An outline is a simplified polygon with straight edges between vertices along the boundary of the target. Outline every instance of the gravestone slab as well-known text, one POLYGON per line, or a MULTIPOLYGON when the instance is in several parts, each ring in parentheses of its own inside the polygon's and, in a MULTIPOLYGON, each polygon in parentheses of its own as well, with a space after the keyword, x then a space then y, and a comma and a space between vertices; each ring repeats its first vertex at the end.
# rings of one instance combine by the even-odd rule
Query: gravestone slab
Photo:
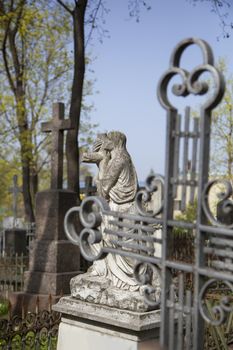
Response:
POLYGON ((18 228, 14 228, 10 229, 6 229, 4 232, 5 236, 5 253, 8 255, 14 254, 18 254, 18 255, 22 254, 26 255, 28 253, 27 250, 27 234, 26 230, 18 228))
POLYGON ((39 192, 36 197, 36 238, 30 252, 30 260, 29 270, 25 274, 25 292, 30 293, 60 295, 69 293, 69 281, 79 270, 79 249, 70 243, 66 238, 64 231, 63 223, 65 214, 70 207, 76 204, 76 193, 64 190, 50 190, 39 192))

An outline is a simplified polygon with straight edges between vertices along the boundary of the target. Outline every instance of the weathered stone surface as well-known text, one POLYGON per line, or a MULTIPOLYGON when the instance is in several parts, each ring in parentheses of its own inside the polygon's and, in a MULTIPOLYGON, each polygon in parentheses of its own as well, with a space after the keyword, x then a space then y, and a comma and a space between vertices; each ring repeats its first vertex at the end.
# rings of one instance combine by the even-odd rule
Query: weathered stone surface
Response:
POLYGON ((118 350, 160 350, 158 338, 158 329, 141 332, 131 332, 125 329, 114 327, 112 330, 110 326, 104 327, 99 324, 95 324, 77 321, 76 319, 65 317, 67 318, 63 318, 59 326, 59 335, 58 339, 57 350, 77 350, 77 343, 79 349, 92 350, 101 350, 105 349, 118 350))
POLYGON ((109 307, 108 306, 84 302, 70 296, 61 298, 57 304, 53 305, 52 309, 55 311, 61 312, 63 316, 73 316, 77 319, 82 319, 86 321, 93 321, 98 323, 99 325, 104 324, 106 328, 110 326, 118 327, 126 329, 130 331, 144 331, 159 328, 160 324, 160 310, 156 310, 145 312, 136 312, 109 307))
MULTIPOLYGON (((53 305, 52 310, 62 313, 62 318, 59 327, 59 332, 57 350, 76 350, 78 345, 81 349, 90 350, 94 348, 97 350, 107 349, 116 350, 151 350, 157 349, 160 326, 160 311, 137 312, 129 311, 89 302, 84 302, 70 296, 61 298, 57 304, 53 305)), ((95 282, 93 278, 89 285, 97 291, 102 287, 94 287, 95 282)), ((104 288, 109 282, 103 281, 104 288)))
POLYGON ((71 244, 67 239, 64 231, 64 227, 63 223, 65 214, 70 207, 76 204, 76 193, 64 190, 50 190, 37 193, 36 201, 36 239, 30 250, 30 258, 29 271, 25 271, 25 292, 30 293, 50 294, 54 295, 69 294, 69 282, 72 277, 80 273, 79 269, 80 263, 80 255, 79 248, 71 244))
POLYGON ((52 139, 51 146, 52 150, 51 155, 51 189, 61 189, 63 184, 63 134, 65 130, 73 129, 75 127, 71 125, 71 119, 64 119, 64 103, 53 103, 53 118, 51 122, 42 123, 42 132, 52 132, 52 139))
POLYGON ((34 270, 40 272, 65 272, 78 271, 80 266, 80 258, 79 249, 68 241, 66 240, 53 241, 49 240, 36 240, 30 249, 30 255, 29 270, 34 270))
POLYGON ((47 294, 55 295, 60 295, 69 294, 69 285, 70 279, 81 272, 77 271, 67 272, 61 273, 57 273, 39 272, 34 270, 32 271, 26 271, 24 275, 24 289, 26 293, 47 294))
MULTIPOLYGON (((133 241, 134 226, 129 223, 127 225, 127 219, 122 219, 118 228, 121 232, 123 244, 124 254, 119 254, 109 253, 102 259, 96 260, 93 264, 83 276, 78 276, 71 281, 71 295, 76 298, 81 300, 123 309, 138 311, 146 311, 151 310, 151 306, 147 305, 144 300, 143 292, 148 286, 142 286, 135 276, 135 260, 130 255, 126 256, 125 252, 128 248, 131 254, 135 251, 138 252, 133 241)), ((135 198, 138 187, 137 175, 131 158, 126 148, 126 136, 122 133, 118 131, 112 131, 98 136, 94 144, 92 152, 83 153, 83 161, 89 163, 96 163, 99 169, 96 181, 97 185, 98 195, 106 200, 111 211, 122 214, 126 217, 137 213, 135 202, 135 198)), ((118 246, 118 242, 114 242, 115 236, 113 239, 109 233, 116 231, 117 224, 115 224, 110 216, 104 215, 99 229, 103 233, 101 242, 88 245, 90 251, 95 255, 104 246, 112 248, 112 252, 118 246)), ((161 293, 161 281, 159 269, 154 267, 152 273, 148 273, 148 278, 151 279, 151 287, 150 291, 154 293, 154 309, 161 293)), ((145 274, 149 271, 146 264, 140 267, 140 275, 145 274)), ((159 208, 158 198, 153 198, 153 209, 159 208)), ((67 233, 73 243, 73 237, 67 225, 67 233)), ((156 248, 157 256, 160 256, 160 246, 156 248)), ((87 223, 86 227, 90 227, 87 223)))
POLYGON ((62 240, 67 239, 64 231, 64 218, 66 213, 71 207, 76 206, 77 194, 73 192, 64 190, 46 190, 38 193, 36 197, 36 229, 37 227, 36 236, 37 239, 54 240, 62 240))
POLYGON ((102 297, 105 290, 110 287, 110 280, 107 279, 103 277, 91 277, 84 278, 85 274, 80 274, 80 275, 73 277, 70 282, 70 287, 72 296, 77 298, 81 300, 96 303, 101 303, 102 297))
POLYGON ((144 298, 141 294, 139 290, 135 291, 124 290, 116 287, 112 286, 110 280, 106 278, 97 276, 87 276, 87 274, 81 274, 71 279, 70 283, 71 289, 71 295, 76 298, 83 301, 90 302, 96 304, 106 305, 106 306, 140 312, 145 312, 152 309, 149 305, 145 303, 144 298))

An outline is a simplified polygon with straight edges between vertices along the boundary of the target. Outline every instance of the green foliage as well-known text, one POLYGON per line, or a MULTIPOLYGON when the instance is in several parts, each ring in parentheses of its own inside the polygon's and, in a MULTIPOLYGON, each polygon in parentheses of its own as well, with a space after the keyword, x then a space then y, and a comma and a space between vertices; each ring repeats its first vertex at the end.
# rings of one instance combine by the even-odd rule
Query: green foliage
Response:
MULTIPOLYGON (((50 168, 49 164, 51 144, 51 136, 41 133, 41 121, 51 120, 52 114, 52 103, 58 101, 69 101, 72 79, 71 75, 73 59, 69 44, 72 36, 69 16, 63 9, 44 0, 40 1, 26 1, 14 0, 10 2, 6 0, 0 2, 0 40, 3 48, 0 63, 0 150, 1 157, 0 172, 3 176, 0 180, 0 207, 9 208, 9 202, 7 190, 11 185, 13 174, 19 174, 23 164, 28 164, 31 175, 40 177, 40 189, 49 188, 50 168), (11 43, 12 37, 14 42, 14 52, 11 43)), ((91 142, 94 134, 94 127, 86 117, 93 106, 87 104, 83 98, 83 109, 81 139, 82 145, 91 142)), ((92 93, 92 81, 85 81, 85 96, 92 93)), ((32 198, 34 196, 31 185, 32 198)))
POLYGON ((226 78, 226 90, 223 99, 221 103, 214 111, 212 121, 212 132, 211 155, 211 174, 216 177, 217 176, 223 177, 233 181, 233 75, 228 73, 227 72, 227 67, 226 63, 224 59, 220 59, 218 63, 218 67, 223 73, 226 78))
MULTIPOLYGON (((2 221, 3 217, 12 215, 12 194, 9 193, 9 188, 13 186, 13 176, 16 175, 20 176, 20 170, 19 165, 15 159, 11 160, 10 162, 3 159, 0 159, 0 175, 1 173, 0 180, 0 222, 2 221)), ((22 204, 22 198, 19 198, 19 200, 22 204)), ((21 186, 20 182, 18 185, 21 186)))
POLYGON ((178 220, 192 223, 196 221, 197 209, 197 199, 195 199, 193 204, 188 204, 185 211, 176 215, 176 220, 178 220))
POLYGON ((24 350, 56 350, 57 346, 57 339, 58 339, 57 335, 49 334, 48 330, 45 327, 42 331, 38 332, 36 329, 30 330, 23 334, 19 331, 18 332, 16 331, 14 335, 9 339, 2 338, 2 340, 0 335, 0 350, 6 349, 7 346, 11 346, 11 349, 24 350))
POLYGON ((0 297, 0 317, 3 316, 7 315, 9 310, 9 301, 6 299, 4 299, 0 297))
POLYGON ((31 2, 21 6, 19 1, 14 1, 15 8, 12 10, 7 6, 8 2, 4 0, 5 10, 5 15, 1 16, 0 25, 0 34, 2 42, 9 26, 11 31, 16 30, 15 43, 15 55, 13 54, 8 41, 5 49, 7 56, 7 65, 2 63, 0 79, 1 84, 0 97, 1 103, 0 112, 2 115, 0 128, 3 139, 0 141, 5 141, 5 145, 8 145, 7 141, 11 139, 11 148, 13 143, 14 149, 18 150, 24 146, 25 151, 23 156, 29 158, 32 166, 39 162, 39 166, 42 161, 39 153, 43 145, 43 141, 44 137, 41 137, 40 126, 41 119, 48 118, 52 101, 63 99, 67 96, 68 84, 70 76, 71 60, 70 54, 66 48, 70 33, 67 19, 63 12, 56 10, 51 15, 45 1, 37 2, 31 2), (18 96, 17 86, 20 81, 22 85, 22 94, 20 99, 18 96), (27 122, 27 128, 22 131, 21 126, 23 122, 27 122), (19 11, 23 11, 21 17, 19 17, 19 11), (16 27, 15 21, 18 21, 18 26, 16 27))
POLYGON ((43 0, 39 2, 31 1, 11 0, 13 1, 1 0, 0 5, 0 34, 2 59, 0 65, 0 113, 1 117, 0 130, 0 142, 6 150, 3 159, 10 163, 12 162, 12 148, 18 162, 21 166, 24 193, 23 191, 25 213, 28 220, 34 220, 31 197, 32 198, 30 187, 30 175, 39 173, 44 164, 46 155, 44 151, 46 139, 40 132, 40 120, 45 117, 53 98, 63 98, 66 87, 66 80, 71 64, 70 56, 66 46, 70 35, 69 22, 62 11, 55 10, 50 14, 47 2, 43 0))
MULTIPOLYGON (((197 199, 195 199, 193 204, 190 204, 190 203, 186 206, 186 210, 183 212, 178 213, 175 218, 176 220, 181 221, 192 223, 193 223, 196 221, 197 211, 197 199)), ((183 236, 188 236, 192 237, 193 235, 193 231, 192 231, 178 227, 174 227, 173 231, 173 235, 178 237, 183 236)))

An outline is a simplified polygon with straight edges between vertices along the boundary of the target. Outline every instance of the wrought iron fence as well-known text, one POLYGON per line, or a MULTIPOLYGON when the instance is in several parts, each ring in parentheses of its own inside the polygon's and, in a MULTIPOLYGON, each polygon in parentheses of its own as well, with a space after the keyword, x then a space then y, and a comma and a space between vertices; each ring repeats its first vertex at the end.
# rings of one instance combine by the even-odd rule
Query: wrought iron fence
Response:
POLYGON ((22 291, 24 283, 24 271, 28 270, 29 261, 29 257, 22 254, 21 255, 15 254, 11 254, 9 255, 5 254, 0 256, 0 291, 2 295, 7 297, 7 292, 18 291, 22 291))
POLYGON ((26 229, 27 242, 27 246, 28 250, 30 249, 30 245, 34 242, 36 230, 36 226, 35 222, 31 222, 33 223, 28 223, 25 225, 26 229))
POLYGON ((60 321, 60 314, 52 311, 45 310, 38 313, 28 313, 24 316, 14 316, 9 319, 0 319, 0 350, 16 349, 19 350, 56 350, 58 329, 60 321))
MULTIPOLYGON (((207 350, 226 350, 233 349, 233 313, 230 313, 226 316, 225 321, 222 325, 218 325, 214 326, 208 323, 205 324, 205 329, 204 348, 207 350)), ((207 309, 210 315, 214 318, 213 310, 220 304, 222 298, 230 295, 231 291, 230 290, 220 286, 219 286, 207 294, 205 302, 207 309)))

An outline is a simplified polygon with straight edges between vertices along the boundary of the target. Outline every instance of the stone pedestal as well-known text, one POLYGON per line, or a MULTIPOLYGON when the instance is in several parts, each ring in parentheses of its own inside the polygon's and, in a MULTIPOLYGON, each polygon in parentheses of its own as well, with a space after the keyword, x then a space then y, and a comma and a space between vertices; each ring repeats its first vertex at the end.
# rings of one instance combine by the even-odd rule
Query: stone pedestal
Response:
POLYGON ((107 306, 89 303, 81 301, 72 297, 62 297, 57 304, 53 306, 53 310, 62 313, 62 319, 59 328, 58 345, 56 350, 76 350, 80 349, 91 350, 93 349, 98 350, 108 349, 115 350, 151 350, 160 349, 158 344, 160 325, 160 315, 159 310, 140 313, 131 311, 113 308, 107 306))
POLYGON ((27 241, 26 230, 18 228, 13 228, 11 229, 6 229, 5 232, 5 250, 6 254, 10 255, 13 254, 22 254, 26 255, 27 253, 27 241))
POLYGON ((26 308, 30 309, 27 301, 36 299, 38 294, 40 300, 39 304, 44 305, 47 303, 49 294, 54 301, 66 294, 70 293, 69 283, 71 278, 80 273, 80 257, 79 248, 68 241, 64 231, 64 217, 67 211, 72 207, 76 205, 77 196, 74 192, 63 190, 50 190, 39 192, 36 197, 36 238, 30 248, 29 255, 29 271, 26 271, 24 277, 24 293, 15 293, 11 298, 14 302, 14 308, 20 309, 20 299, 24 303, 26 308))

